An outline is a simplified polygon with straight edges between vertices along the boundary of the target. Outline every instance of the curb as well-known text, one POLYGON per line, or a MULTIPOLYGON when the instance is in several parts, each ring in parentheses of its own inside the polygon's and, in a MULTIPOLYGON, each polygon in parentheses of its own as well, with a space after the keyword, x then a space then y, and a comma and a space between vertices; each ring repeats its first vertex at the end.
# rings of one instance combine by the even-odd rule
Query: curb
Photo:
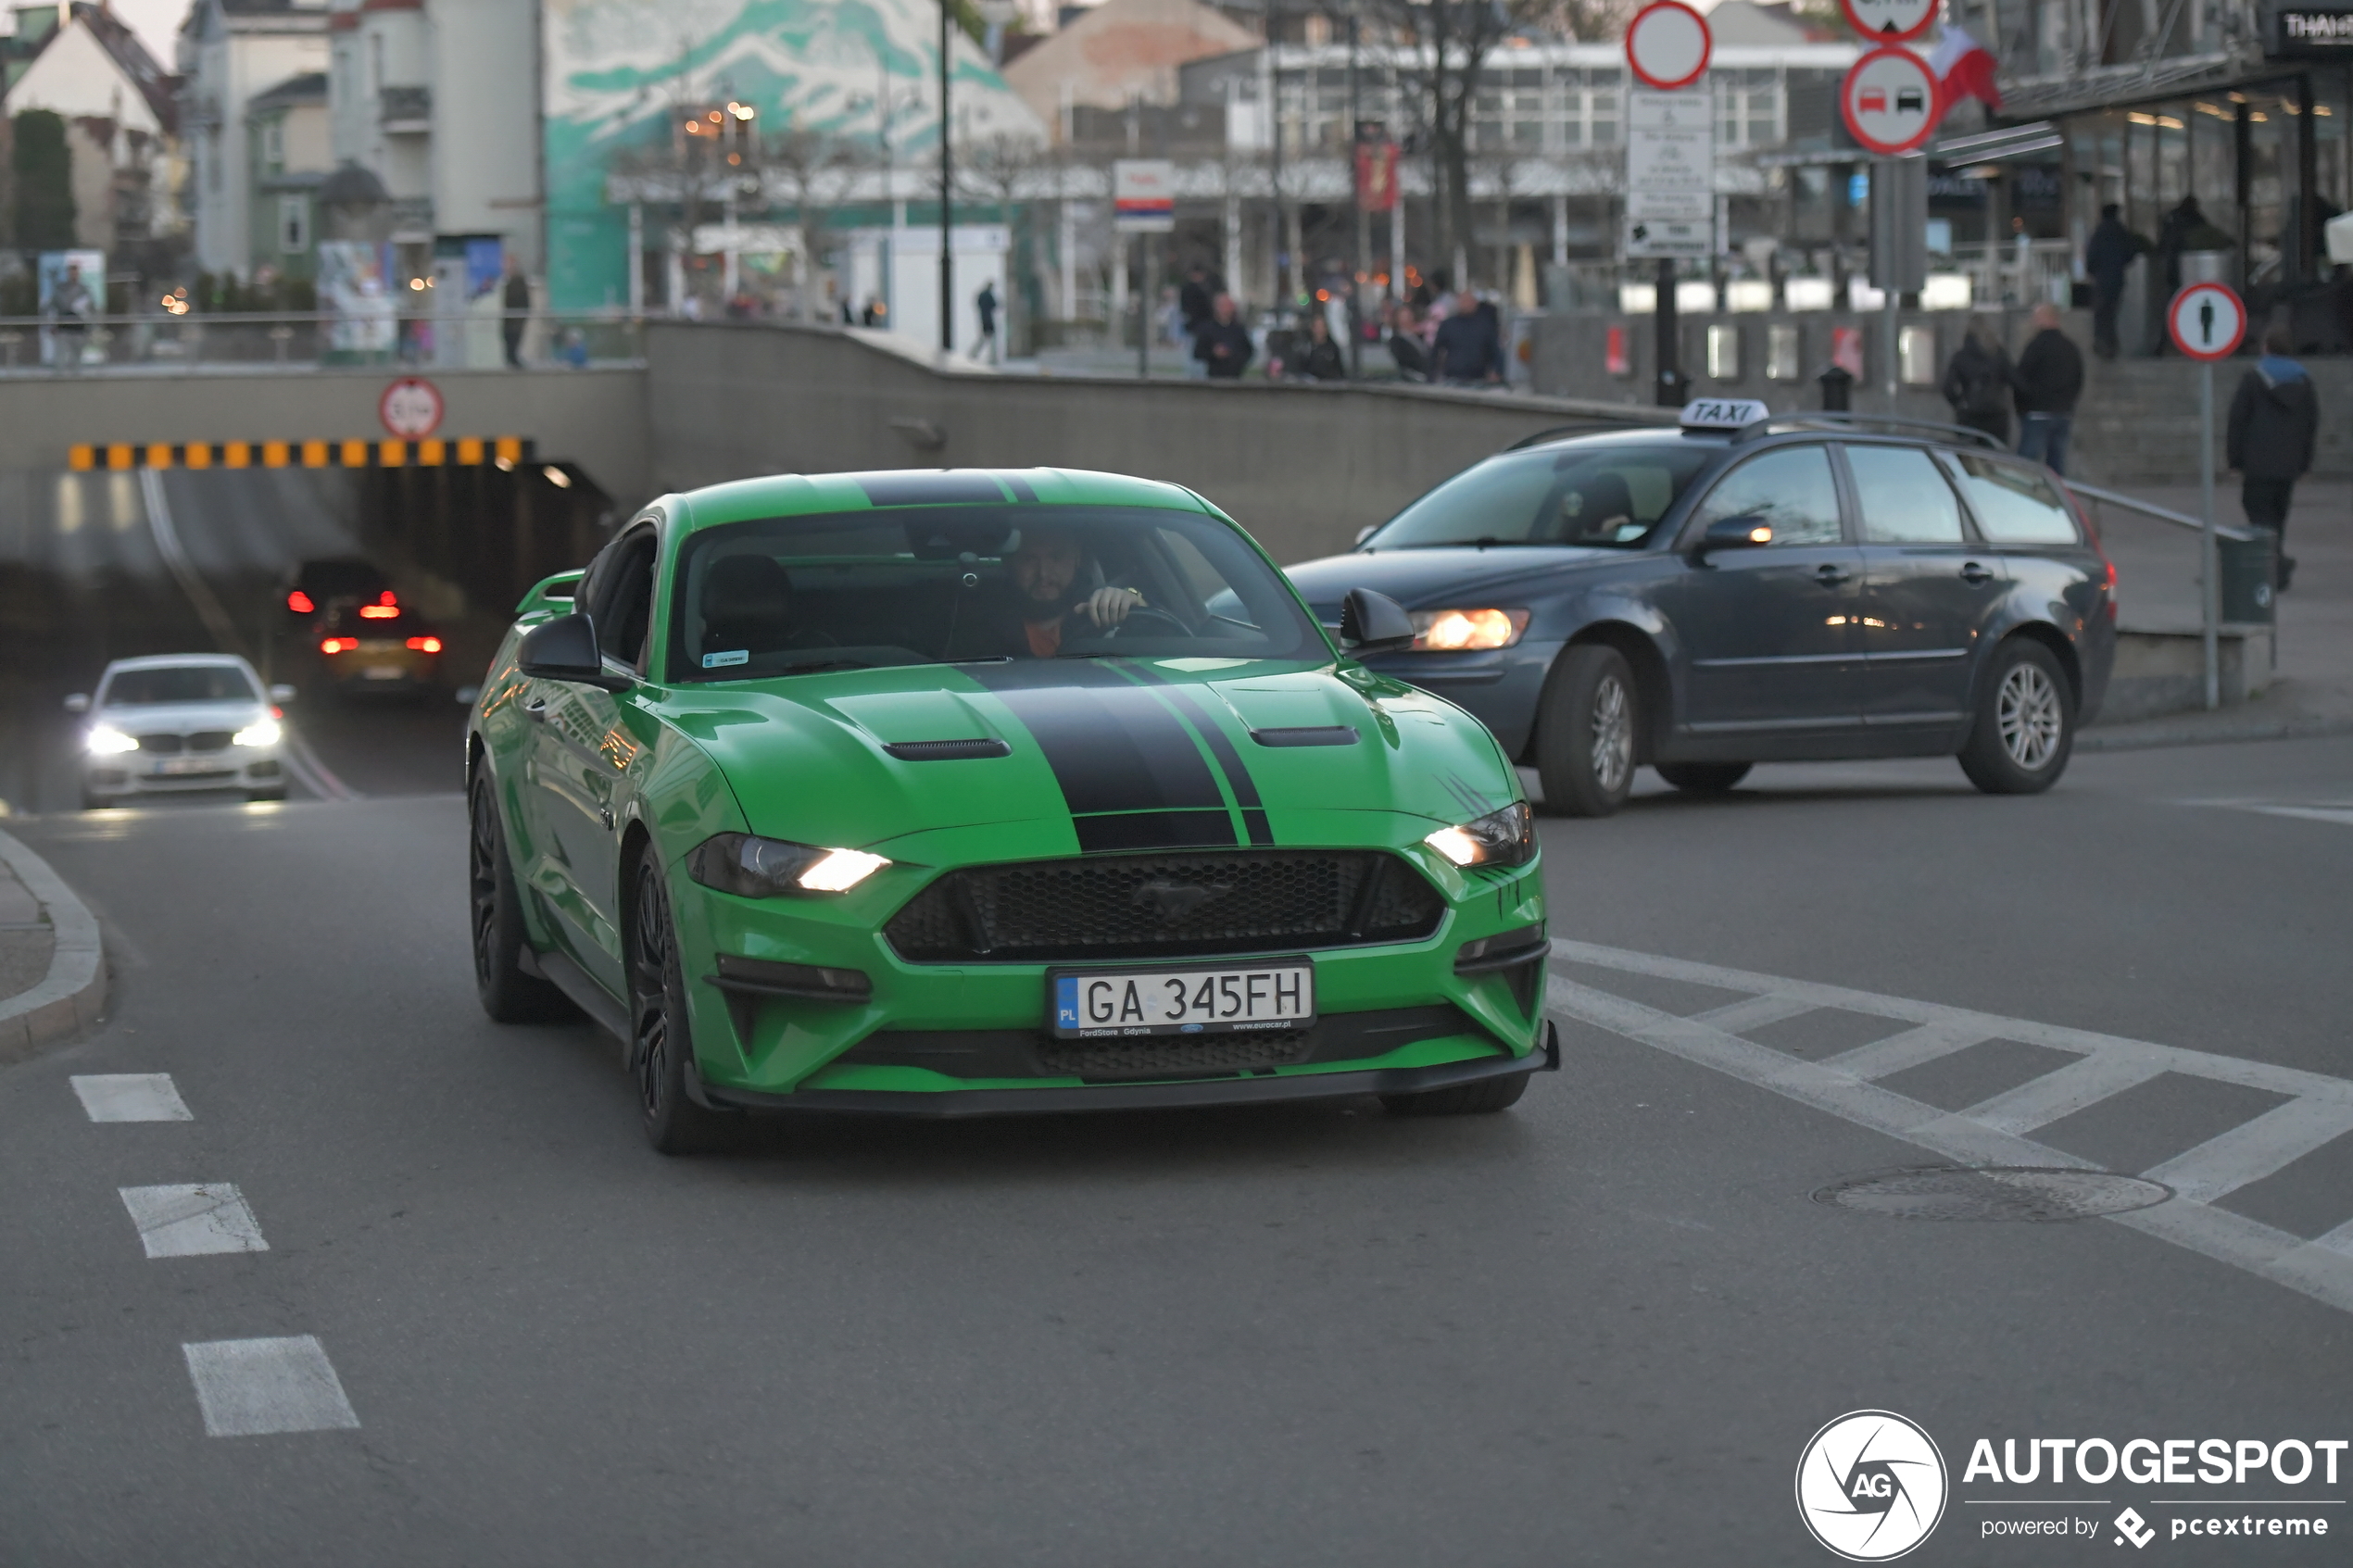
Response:
POLYGON ((43 1046, 96 1023, 106 1001, 107 979, 100 932, 94 916, 48 864, 15 837, 0 832, 0 859, 47 913, 54 931, 54 947, 47 975, 31 989, 0 1001, 0 1065, 22 1060, 43 1046))
POLYGON ((2143 721, 2105 730, 2095 725, 2079 732, 2073 747, 2080 752, 2114 752, 2183 746, 2353 735, 2353 719, 2311 715, 2277 717, 2255 716, 2228 720, 2185 721, 2143 721))

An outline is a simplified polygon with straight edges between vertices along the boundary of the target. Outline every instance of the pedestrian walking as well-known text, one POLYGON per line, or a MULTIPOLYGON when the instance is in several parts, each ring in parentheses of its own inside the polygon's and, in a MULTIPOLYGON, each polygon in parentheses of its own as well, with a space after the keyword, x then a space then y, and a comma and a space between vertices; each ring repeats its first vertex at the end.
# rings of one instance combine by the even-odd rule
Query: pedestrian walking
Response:
POLYGON ((997 317, 999 299, 994 290, 993 280, 987 280, 974 300, 979 320, 979 334, 968 353, 968 358, 978 360, 985 356, 992 365, 997 359, 997 317))
POLYGON ((1465 288, 1456 299, 1453 311, 1439 326, 1432 355, 1435 378, 1455 385, 1480 385, 1502 381, 1504 362, 1495 314, 1482 309, 1475 293, 1465 288))
POLYGON ((530 287, 519 263, 510 260, 503 287, 501 328, 506 363, 511 368, 522 369, 520 352, 532 305, 530 287))
POLYGON ((1206 373, 1206 366, 1194 352, 1199 333, 1214 320, 1214 300, 1218 290, 1214 289, 1207 268, 1197 262, 1189 269, 1187 278, 1179 292, 1178 304, 1188 377, 1198 378, 1206 373))
POLYGON ((2120 218, 2120 206, 2111 203, 2102 207, 2100 220, 2085 245, 2084 266, 2095 285, 2094 347, 2099 358, 2113 359, 2120 352, 2118 319, 2127 272, 2133 259, 2154 248, 2148 240, 2126 228, 2120 218))
POLYGON ((1970 324, 1963 343, 1950 361, 1943 383, 1943 394, 1959 424, 1987 433, 2007 446, 2010 433, 2009 389, 2012 369, 2007 355, 1983 321, 1970 324))
POLYGON ((2290 356, 2292 341, 2284 328, 2272 327, 2263 335, 2263 355, 2243 377, 2233 398, 2227 422, 2227 467, 2242 473, 2242 504, 2248 526, 2270 531, 2274 535, 2278 565, 2276 586, 2284 592, 2290 584, 2296 562, 2284 552, 2284 532, 2296 483, 2311 466, 2318 421, 2317 394, 2304 368, 2290 356))
POLYGON ((2061 315, 2057 306, 2047 302, 2035 306, 2032 319, 2037 332, 2020 355, 2010 381, 2021 426, 2018 449, 2021 457, 2045 462, 2054 472, 2064 475, 2073 414, 2082 388, 2085 368, 2079 349, 2061 329, 2061 315))
POLYGON ((1254 346, 1247 330, 1236 319, 1236 305, 1229 295, 1216 295, 1211 318, 1193 335, 1192 359, 1203 365, 1208 379, 1239 379, 1254 354, 1254 346))

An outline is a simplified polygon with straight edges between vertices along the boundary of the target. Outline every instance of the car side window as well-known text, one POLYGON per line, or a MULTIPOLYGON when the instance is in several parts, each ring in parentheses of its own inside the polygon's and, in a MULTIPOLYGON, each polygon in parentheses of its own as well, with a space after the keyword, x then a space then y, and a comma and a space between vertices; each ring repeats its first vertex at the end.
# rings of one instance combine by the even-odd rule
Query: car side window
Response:
POLYGON ((1959 543, 1965 538, 1960 508, 1950 486, 1926 450, 1898 446, 1850 445, 1843 448, 1858 500, 1863 540, 1867 543, 1959 543))
POLYGON ((597 629, 600 651, 643 674, 646 666, 658 539, 651 528, 619 541, 615 558, 598 576, 597 590, 588 607, 597 629))
POLYGON ((1946 453, 1943 458, 1958 475, 1960 488, 1968 498, 1981 532, 1989 542, 2006 545, 2057 544, 2071 545, 2080 543, 2073 514, 2044 476, 2025 467, 1971 453, 1946 453))
POLYGON ((1836 544, 1843 539, 1839 501, 1826 447, 1816 444, 1778 448, 1747 460, 1719 481, 1692 519, 1694 531, 1724 519, 1754 516, 1764 519, 1773 529, 1772 547, 1836 544))

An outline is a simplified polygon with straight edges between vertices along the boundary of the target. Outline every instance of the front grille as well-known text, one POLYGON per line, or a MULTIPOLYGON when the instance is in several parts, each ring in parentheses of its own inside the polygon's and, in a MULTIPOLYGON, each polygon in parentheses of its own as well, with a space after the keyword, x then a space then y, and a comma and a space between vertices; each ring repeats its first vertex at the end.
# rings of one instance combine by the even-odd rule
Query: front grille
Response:
POLYGON ((177 734, 148 734, 138 736, 141 751, 162 755, 174 755, 182 752, 185 744, 185 737, 177 734))
POLYGON ((900 957, 912 962, 1046 961, 1219 955, 1419 939, 1434 931, 1443 911, 1440 895, 1407 862, 1379 851, 1256 851, 1098 857, 974 868, 949 872, 918 894, 886 927, 886 935, 900 957))
POLYGON ((1075 1076, 1093 1080, 1209 1073, 1235 1073, 1302 1064, 1312 1059, 1315 1037, 1303 1032, 1291 1034, 1142 1038, 1121 1041, 1042 1041, 1038 1047, 1038 1063, 1047 1074, 1075 1076))
POLYGON ((226 749, 232 744, 233 731, 192 733, 187 738, 188 749, 197 752, 209 752, 226 749))

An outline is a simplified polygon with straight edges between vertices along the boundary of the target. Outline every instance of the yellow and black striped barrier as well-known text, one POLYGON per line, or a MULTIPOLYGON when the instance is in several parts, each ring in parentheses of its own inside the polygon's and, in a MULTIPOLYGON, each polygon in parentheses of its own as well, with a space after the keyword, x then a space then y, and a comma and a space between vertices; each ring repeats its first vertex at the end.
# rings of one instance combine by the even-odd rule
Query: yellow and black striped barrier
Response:
POLYGON ((77 471, 182 468, 194 470, 222 469, 469 467, 488 464, 506 470, 532 460, 534 443, 519 436, 420 439, 317 439, 295 441, 79 444, 69 447, 69 468, 77 471))

